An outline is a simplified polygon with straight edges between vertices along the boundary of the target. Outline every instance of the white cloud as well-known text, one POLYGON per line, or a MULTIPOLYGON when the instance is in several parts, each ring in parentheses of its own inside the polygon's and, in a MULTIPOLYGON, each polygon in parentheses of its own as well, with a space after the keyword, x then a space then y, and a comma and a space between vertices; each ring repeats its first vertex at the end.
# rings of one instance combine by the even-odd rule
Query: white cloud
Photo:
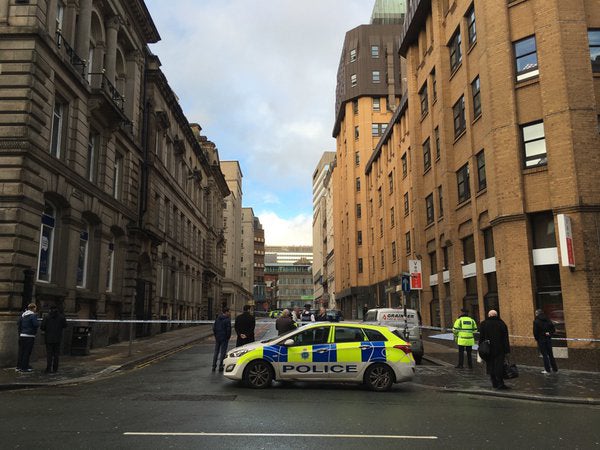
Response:
POLYGON ((312 245, 312 216, 301 214, 290 219, 285 219, 271 211, 263 211, 257 214, 265 232, 265 245, 312 245))

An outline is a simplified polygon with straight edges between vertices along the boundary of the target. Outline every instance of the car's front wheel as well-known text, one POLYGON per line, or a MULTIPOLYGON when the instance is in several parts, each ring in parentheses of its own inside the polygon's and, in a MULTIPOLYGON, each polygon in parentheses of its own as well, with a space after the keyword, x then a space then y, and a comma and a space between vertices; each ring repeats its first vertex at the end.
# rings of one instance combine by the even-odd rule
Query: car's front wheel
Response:
POLYGON ((394 381, 394 374, 392 369, 388 366, 384 364, 375 364, 368 367, 365 373, 364 381, 366 386, 373 391, 387 391, 391 389, 394 381))
POLYGON ((261 360, 256 360, 249 363, 244 372, 244 381, 250 388, 261 389, 266 388, 270 386, 273 379, 273 370, 268 362, 261 360))

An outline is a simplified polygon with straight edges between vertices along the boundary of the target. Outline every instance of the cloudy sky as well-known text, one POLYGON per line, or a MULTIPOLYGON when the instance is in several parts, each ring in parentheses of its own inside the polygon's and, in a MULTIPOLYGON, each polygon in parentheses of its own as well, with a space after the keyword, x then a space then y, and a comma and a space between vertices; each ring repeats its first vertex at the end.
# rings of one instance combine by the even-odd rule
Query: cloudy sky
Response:
POLYGON ((221 160, 240 160, 243 174, 243 205, 253 208, 263 224, 267 245, 312 245, 312 174, 323 151, 335 151, 335 140, 330 136, 333 127, 336 74, 345 32, 369 21, 375 0, 145 0, 163 40, 150 48, 161 60, 163 70, 178 97, 189 121, 200 123, 205 135, 218 146, 221 160))

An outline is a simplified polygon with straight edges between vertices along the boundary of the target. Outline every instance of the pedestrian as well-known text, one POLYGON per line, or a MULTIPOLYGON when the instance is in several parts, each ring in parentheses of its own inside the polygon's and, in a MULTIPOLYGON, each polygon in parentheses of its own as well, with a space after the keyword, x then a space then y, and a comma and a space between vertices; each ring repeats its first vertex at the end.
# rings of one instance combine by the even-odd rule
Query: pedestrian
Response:
POLYGON ((544 365, 544 370, 540 373, 547 375, 551 373, 551 370, 558 373, 558 368, 553 354, 552 341, 552 337, 555 332, 555 326, 545 315, 541 309, 537 309, 535 312, 535 319, 533 323, 533 331, 534 337, 537 342, 539 350, 542 356, 544 365))
POLYGON ((490 354, 486 360, 486 371, 490 376, 493 387, 497 389, 510 389, 504 383, 503 379, 505 356, 510 353, 510 347, 508 329, 505 323, 499 318, 496 310, 490 310, 488 313, 488 318, 480 324, 480 331, 479 344, 486 340, 490 342, 490 354))
POLYGON ((280 317, 276 321, 276 330, 278 331, 278 335, 281 335, 291 331, 295 330, 297 326, 294 320, 290 316, 290 312, 288 309, 284 309, 280 317))
POLYGON ((219 362, 219 373, 224 370, 223 362, 225 358, 227 350, 228 342, 231 336, 231 318, 230 309, 225 306, 222 313, 218 316, 213 325, 213 332, 215 339, 215 347, 213 359, 212 370, 214 372, 217 366, 217 362, 219 362))
POLYGON ((295 308, 294 306, 292 313, 291 312, 291 317, 295 323, 301 322, 301 317, 302 313, 301 308, 296 306, 295 308))
POLYGON ((255 338, 255 317, 250 313, 251 305, 244 305, 243 309, 243 313, 237 316, 235 320, 234 328, 237 334, 236 347, 244 345, 248 343, 254 342, 255 338))
POLYGON ((315 318, 315 321, 327 321, 329 320, 327 314, 326 308, 323 306, 321 306, 319 310, 319 312, 315 318))
POLYGON ((467 364, 470 370, 473 368, 472 361, 472 347, 474 344, 474 334, 477 330, 477 326, 474 320, 468 316, 468 311, 465 307, 461 309, 461 315, 456 320, 453 327, 454 336, 458 346, 458 364, 455 368, 462 369, 463 367, 465 350, 467 355, 467 364))
POLYGON ((45 339, 47 358, 47 364, 45 373, 56 373, 58 369, 60 350, 63 332, 67 325, 67 323, 64 315, 60 313, 55 305, 51 305, 49 314, 44 317, 41 325, 41 329, 45 334, 45 339))
POLYGON ((33 370, 30 364, 30 359, 34 344, 35 338, 39 324, 36 312, 37 308, 36 304, 30 303, 20 317, 17 324, 19 336, 17 364, 16 371, 19 372, 32 372, 33 370))
POLYGON ((305 304, 304 307, 304 311, 302 311, 301 317, 301 321, 304 322, 313 322, 315 321, 315 317, 311 310, 311 305, 309 304, 305 304))
POLYGON ((364 320, 366 316, 368 311, 368 307, 366 303, 365 303, 362 309, 363 319, 364 320))

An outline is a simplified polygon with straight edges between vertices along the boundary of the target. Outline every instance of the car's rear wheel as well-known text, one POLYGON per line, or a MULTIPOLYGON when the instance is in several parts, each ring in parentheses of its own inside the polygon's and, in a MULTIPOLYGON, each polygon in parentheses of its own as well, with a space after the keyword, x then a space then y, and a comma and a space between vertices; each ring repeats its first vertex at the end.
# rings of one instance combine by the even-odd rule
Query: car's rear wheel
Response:
POLYGON ((256 389, 263 389, 271 386, 273 378, 273 370, 269 363, 263 360, 256 360, 249 363, 244 372, 244 382, 250 387, 256 389))
POLYGON ((364 381, 366 386, 373 391, 387 391, 391 389, 394 381, 394 372, 390 367, 384 364, 375 364, 368 367, 365 373, 364 381))

